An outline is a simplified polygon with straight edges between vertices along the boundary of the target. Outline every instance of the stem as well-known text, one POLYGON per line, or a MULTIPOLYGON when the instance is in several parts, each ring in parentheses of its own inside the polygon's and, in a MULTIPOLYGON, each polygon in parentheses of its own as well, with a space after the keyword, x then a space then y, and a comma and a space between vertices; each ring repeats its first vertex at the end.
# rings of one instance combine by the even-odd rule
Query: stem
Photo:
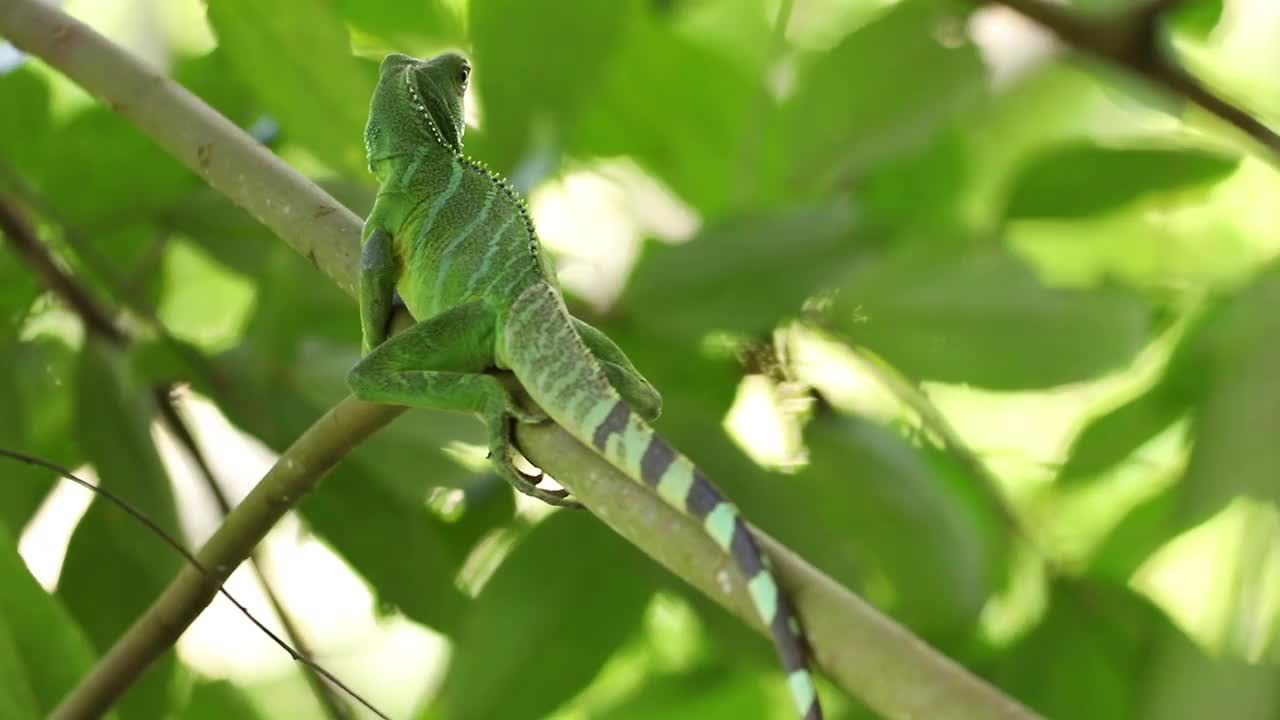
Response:
MULTIPOLYGON (((154 393, 161 415, 169 429, 197 467, 205 486, 213 497, 223 519, 232 512, 233 506, 217 481, 207 461, 169 394, 167 388, 156 388, 154 393)), ((314 660, 314 656, 287 608, 274 588, 266 571, 261 549, 257 548, 249 555, 248 562, 292 647, 292 655, 314 660)), ((310 671, 302 673, 320 706, 330 720, 354 720, 349 707, 322 678, 319 673, 310 671)), ((307 671, 313 669, 306 664, 307 671)))
MULTIPOLYGON (((116 347, 125 347, 133 339, 113 322, 111 314, 96 303, 86 288, 82 287, 73 276, 62 269, 47 248, 39 239, 19 207, 0 195, 0 229, 48 287, 71 306, 90 332, 104 338, 116 347)), ((304 675, 319 703, 331 720, 351 720, 351 711, 320 677, 332 675, 311 661, 312 655, 254 554, 250 559, 250 563, 289 640, 289 645, 283 648, 293 657, 303 659, 304 675)), ((180 416, 170 396, 171 387, 157 384, 152 390, 153 399, 162 420, 189 454, 214 497, 224 518, 230 511, 230 504, 215 479, 192 434, 180 416)), ((164 534, 155 523, 149 521, 143 522, 153 530, 164 534)), ((227 593, 228 598, 248 615, 247 609, 227 593)), ((167 538, 170 544, 187 554, 174 540, 167 538)), ((264 627, 253 615, 248 618, 260 627, 264 627)), ((64 470, 60 470, 65 477, 71 475, 64 470)), ((94 488, 95 492, 103 493, 102 488, 94 488)))
POLYGON ((1179 0, 1151 0, 1118 17, 1090 17, 1063 7, 1038 0, 971 0, 977 4, 995 3, 1010 8, 1054 33, 1061 41, 1081 52, 1103 59, 1128 70, 1154 85, 1195 104, 1251 137, 1273 155, 1272 161, 1280 162, 1280 134, 1246 111, 1218 95, 1168 57, 1158 39, 1161 19, 1179 0))
POLYGON ((348 452, 401 413, 403 408, 364 403, 349 397, 324 414, 287 449, 249 495, 224 520, 216 532, 160 596, 117 641, 51 714, 51 720, 86 720, 103 716, 154 660, 167 651, 210 602, 234 569, 245 560, 274 524, 319 482, 348 452))

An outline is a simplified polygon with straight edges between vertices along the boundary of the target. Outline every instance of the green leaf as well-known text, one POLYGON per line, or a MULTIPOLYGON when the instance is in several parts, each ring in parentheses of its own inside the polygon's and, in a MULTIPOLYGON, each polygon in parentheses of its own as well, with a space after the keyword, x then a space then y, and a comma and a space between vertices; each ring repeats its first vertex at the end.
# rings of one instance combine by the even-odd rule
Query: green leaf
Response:
POLYGON ((1167 382, 1161 382, 1132 400, 1091 420, 1071 444, 1066 462, 1058 473, 1058 483, 1068 486, 1092 479, 1129 457, 1141 446, 1171 426, 1190 409, 1190 398, 1179 396, 1167 382))
POLYGON ((263 717, 244 694, 236 686, 225 680, 211 680, 201 679, 195 684, 190 698, 182 713, 176 716, 178 720, 223 720, 233 718, 237 720, 256 720, 263 717))
POLYGON ((1241 495, 1272 503, 1280 502, 1280 483, 1276 481, 1280 457, 1280 383, 1276 383, 1276 369, 1280 367, 1280 312, 1280 266, 1272 266, 1204 323, 1198 342, 1209 368, 1195 420, 1196 440, 1184 480, 1186 487, 1184 510, 1186 523, 1198 522, 1241 495))
POLYGON ((1271 720, 1280 715, 1280 683, 1274 663, 1247 663, 1235 658, 1213 659, 1175 630, 1166 629, 1157 640, 1151 657, 1147 660, 1142 707, 1141 711, 1129 716, 1143 720, 1199 720, 1210 717, 1230 718, 1234 720, 1271 720))
POLYGON ((365 0, 335 0, 336 11, 352 26, 387 39, 388 45, 408 48, 426 41, 434 43, 465 43, 461 17, 457 13, 455 4, 441 0, 424 0, 408 3, 372 2, 365 0))
MULTIPOLYGON (((47 142, 53 125, 50 117, 48 81, 37 74, 29 62, 23 67, 0 75, 0 105, 6 109, 0 116, 0 155, 16 169, 22 172, 30 172, 46 163, 47 142)), ((5 177, 6 186, 10 179, 5 177)))
POLYGON ((773 705, 764 682, 754 674, 730 672, 727 666, 715 666, 698 673, 660 676, 651 679, 639 688, 625 701, 593 716, 601 720, 649 720, 656 717, 665 720, 734 720, 758 716, 762 709, 773 705))
MULTIPOLYGON (((96 499, 72 534, 57 592, 100 652, 105 652, 162 591, 175 574, 182 561, 153 531, 116 507, 96 499)), ((175 537, 181 537, 172 490, 150 434, 150 394, 146 389, 134 387, 127 380, 122 356, 90 339, 80 355, 76 434, 88 461, 92 463, 103 486, 123 497, 175 537)), ((177 664, 172 655, 159 659, 125 695, 118 708, 122 718, 150 719, 163 716, 170 706, 177 664)))
MULTIPOLYGON (((6 408, 0 414, 0 445, 73 467, 80 461, 72 430, 76 384, 73 371, 76 358, 74 351, 57 338, 41 335, 26 341, 0 340, 0 408, 6 408)), ((55 480, 51 472, 5 459, 0 475, 0 522, 19 534, 54 485, 55 480)))
POLYGON ((489 160, 499 168, 513 169, 534 148, 534 140, 560 146, 558 133, 572 127, 598 85, 625 30, 633 3, 625 1, 601 2, 594 0, 544 0, 533 4, 524 0, 473 0, 468 3, 470 36, 474 45, 475 83, 482 100, 489 160))
POLYGON ((458 639, 442 691, 441 702, 451 720, 501 717, 513 720, 544 717, 592 681, 602 665, 637 627, 653 586, 651 566, 640 554, 586 513, 557 512, 534 528, 505 560, 480 593, 458 639))
POLYGON ((368 105, 375 83, 375 74, 352 55, 347 30, 330 4, 299 0, 282 0, 266 5, 245 0, 214 0, 208 4, 209 21, 218 37, 219 45, 245 85, 252 89, 261 105, 278 121, 286 134, 334 169, 360 177, 367 171, 362 138, 368 105))
POLYGON ((1174 4, 1170 22, 1175 31, 1189 36, 1202 42, 1207 40, 1222 18, 1224 7, 1223 0, 1188 0, 1174 4))
POLYGON ((985 92, 986 76, 977 52, 963 32, 964 18, 954 13, 954 5, 932 0, 909 0, 898 4, 881 17, 847 36, 840 44, 800 70, 794 94, 784 106, 778 152, 787 158, 788 181, 812 188, 824 188, 834 180, 856 178, 879 163, 923 145, 957 113, 974 105, 985 92))
POLYGON ((208 352, 215 352, 233 346, 247 323, 255 296, 254 288, 245 278, 229 272, 189 242, 177 241, 168 244, 163 260, 164 290, 156 315, 176 338, 189 342, 208 352))
MULTIPOLYGON (((94 661, 94 652, 74 620, 58 600, 44 591, 31 575, 17 549, 16 541, 8 529, 0 527, 0 588, 0 623, 7 624, 10 640, 25 667, 25 680, 36 702, 36 716, 47 717, 62 699, 91 667, 94 661)), ((0 684, 7 682, 7 673, 0 673, 0 684)))
MULTIPOLYGON (((117 255, 121 249, 114 238, 109 242, 100 236, 105 228, 118 233, 124 224, 139 214, 164 208, 183 197, 200 183, 197 177, 121 117, 102 106, 93 106, 74 117, 66 126, 53 135, 48 150, 39 166, 38 183, 44 197, 54 198, 61 220, 85 232, 93 232, 94 242, 112 251, 103 251, 117 270, 126 266, 117 255)), ((157 238, 153 228, 146 233, 148 244, 157 238)))
POLYGON ((27 678, 27 674, 14 637, 4 614, 0 612, 0 716, 16 720, 35 719, 39 717, 36 700, 27 678))
POLYGON ((996 580, 998 555, 988 545, 986 524, 998 522, 995 507, 976 512, 958 500, 947 479, 934 467, 927 455, 895 433, 859 418, 821 415, 804 430, 810 464, 801 472, 736 489, 734 496, 748 518, 760 524, 843 584, 863 589, 868 598, 917 631, 936 638, 959 637, 969 633, 996 580))
POLYGON ((965 254, 941 253, 934 249, 909 249, 865 263, 841 288, 825 315, 828 328, 848 341, 869 348, 915 379, 972 384, 1002 390, 1048 387, 1092 378, 1127 364, 1148 340, 1149 319, 1146 305, 1136 294, 1116 288, 1076 290, 1046 288, 1018 259, 996 248, 978 247, 965 254))
POLYGON ((416 622, 446 634, 455 633, 468 603, 452 582, 467 555, 450 540, 450 528, 422 503, 407 504, 361 469, 343 464, 299 508, 309 527, 334 548, 369 585, 383 611, 394 609, 416 622))
POLYGON ((1129 511, 1118 525, 1110 531, 1089 560, 1088 575, 1119 584, 1128 583, 1138 569, 1160 548, 1177 535, 1180 526, 1176 523, 1177 507, 1181 499, 1182 487, 1177 484, 1171 484, 1160 492, 1143 501, 1129 511))
POLYGON ((598 91, 584 110, 569 147, 577 155, 610 157, 624 155, 636 161, 703 214, 713 217, 750 197, 764 197, 766 206, 778 200, 767 193, 775 185, 765 173, 762 143, 767 125, 761 111, 772 112, 764 86, 741 66, 684 34, 664 19, 645 15, 634 24, 617 50, 598 91))
POLYGON ((16 337, 25 321, 40 290, 33 274, 25 265, 15 252, 11 243, 7 241, 0 242, 0 337, 16 337))
POLYGON ((1097 720, 1128 720, 1136 716, 1144 665, 1149 659, 1153 639, 1166 633, 1179 634, 1151 602, 1122 585, 1059 582, 1051 590, 1048 614, 1000 660, 994 678, 999 685, 1046 717, 1097 720))
POLYGON ((1204 150, 1188 148, 1116 148, 1080 141, 1060 145, 1049 149, 1030 159, 1015 179, 1006 214, 1009 219, 1033 218, 1070 219, 1092 216, 1114 210, 1145 196, 1172 193, 1203 185, 1226 177, 1238 167, 1239 158, 1204 150))
POLYGON ((620 306, 634 309, 638 319, 665 333, 699 337, 711 330, 726 330, 759 335, 769 331, 785 318, 799 316, 804 300, 820 291, 850 269, 861 250, 853 236, 853 222, 850 212, 839 206, 797 209, 773 214, 755 214, 738 217, 709 227, 688 243, 673 247, 650 243, 634 273, 620 306))

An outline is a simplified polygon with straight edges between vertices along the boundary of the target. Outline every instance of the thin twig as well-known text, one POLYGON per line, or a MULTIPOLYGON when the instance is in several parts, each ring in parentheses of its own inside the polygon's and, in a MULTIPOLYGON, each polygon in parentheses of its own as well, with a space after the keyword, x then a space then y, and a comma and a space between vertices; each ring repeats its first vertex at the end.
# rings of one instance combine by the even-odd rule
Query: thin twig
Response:
MULTIPOLYGON (((233 506, 218 482, 196 440, 180 414, 167 388, 154 389, 157 405, 166 426, 185 450, 198 469, 205 486, 210 492, 219 510, 219 518, 225 518, 232 510, 233 506)), ((248 562, 293 648, 291 656, 307 658, 305 666, 312 670, 314 655, 300 630, 267 575, 260 548, 255 548, 248 558, 248 562)), ((332 676, 327 671, 323 673, 307 672, 303 674, 318 702, 331 720, 350 720, 353 716, 349 707, 322 679, 332 676)), ((346 685, 339 686, 346 691, 346 685)))
MULTIPOLYGON (((216 583, 216 592, 221 594, 237 608, 242 614, 295 660, 344 690, 367 708, 385 720, 390 720, 375 707, 324 668, 299 653, 262 623, 242 604, 221 586, 229 572, 218 577, 175 538, 145 513, 110 491, 76 476, 69 469, 43 459, 0 447, 0 455, 22 462, 50 470, 108 500, 148 528, 179 554, 211 583, 216 583)), ((68 703, 64 702, 50 717, 57 718, 99 717, 102 713, 82 714, 68 708, 68 703)))
POLYGON ((1171 9, 1179 4, 1178 0, 1152 0, 1126 13, 1114 16, 1088 16, 1065 7, 1037 0, 970 0, 976 4, 998 4, 1011 9, 1051 31, 1063 42, 1086 54, 1100 58, 1126 69, 1168 92, 1192 102, 1252 138, 1271 153, 1275 162, 1280 162, 1280 134, 1253 115, 1214 92, 1169 57, 1160 37, 1162 19, 1171 9))
MULTIPOLYGON (((72 307, 88 330, 118 347, 126 346, 131 340, 129 334, 117 326, 110 314, 94 301, 87 289, 61 268, 16 204, 0 194, 0 231, 23 256, 48 287, 72 307)), ((330 720, 349 720, 352 716, 349 709, 320 678, 331 678, 332 674, 315 663, 299 631, 254 554, 248 560, 290 641, 286 643, 267 630, 267 634, 310 671, 303 674, 330 720)), ((202 478, 213 495, 223 518, 230 512, 230 504, 216 481, 191 432, 186 426, 173 403, 170 385, 158 385, 152 389, 152 395, 161 418, 198 467, 202 478)), ((221 590, 257 627, 265 629, 262 623, 225 591, 221 590)), ((177 542, 161 531, 162 537, 172 546, 177 542)), ((144 524, 157 531, 157 524, 148 518, 144 524)), ((112 502, 124 506, 124 501, 111 495, 112 502)), ((82 481, 63 471, 63 474, 84 485, 82 481)), ((138 516, 140 512, 129 508, 131 515, 138 516)), ((353 697, 366 704, 361 697, 352 692, 353 697)), ((189 559, 191 554, 184 550, 179 550, 189 559)), ((337 682, 338 686, 350 692, 344 684, 337 682)), ((62 470, 47 463, 42 463, 53 469, 62 470)), ((96 487, 105 497, 110 494, 96 487)), ((14 458, 20 454, 8 452, 14 458)))

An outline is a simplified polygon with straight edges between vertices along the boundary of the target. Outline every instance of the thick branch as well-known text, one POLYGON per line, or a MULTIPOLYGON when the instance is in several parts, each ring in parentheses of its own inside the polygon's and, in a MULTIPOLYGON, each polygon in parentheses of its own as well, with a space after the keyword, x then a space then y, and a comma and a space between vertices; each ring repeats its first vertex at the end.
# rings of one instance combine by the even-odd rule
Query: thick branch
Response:
MULTIPOLYGON (((36 0, 0 0, 0 33, 49 62, 115 108, 311 260, 350 295, 355 296, 359 219, 179 86, 143 66, 85 26, 36 0)), ((889 718, 1030 718, 1034 715, 935 651, 774 542, 765 545, 798 605, 802 620, 814 635, 819 664, 832 679, 889 718)), ((597 515, 659 561, 750 621, 750 600, 739 584, 727 595, 713 580, 724 559, 691 523, 586 452, 558 427, 521 429, 520 438, 533 461, 556 474, 597 515)), ((199 554, 223 576, 244 559, 270 526, 346 452, 403 410, 346 399, 306 432, 229 518, 199 554)), ((170 645, 212 597, 212 581, 193 572, 184 572, 118 642, 70 698, 84 711, 104 708, 170 645)))
POLYGON ((1007 7, 1048 29, 1063 42, 1086 54, 1103 59, 1126 69, 1168 92, 1190 101, 1243 132, 1271 152, 1273 161, 1280 161, 1280 134, 1246 111, 1212 91, 1168 56, 1159 39, 1162 16, 1178 4, 1178 0, 1153 0, 1139 5, 1131 12, 1112 17, 1090 16, 1041 0, 972 0, 978 4, 994 3, 1007 7))

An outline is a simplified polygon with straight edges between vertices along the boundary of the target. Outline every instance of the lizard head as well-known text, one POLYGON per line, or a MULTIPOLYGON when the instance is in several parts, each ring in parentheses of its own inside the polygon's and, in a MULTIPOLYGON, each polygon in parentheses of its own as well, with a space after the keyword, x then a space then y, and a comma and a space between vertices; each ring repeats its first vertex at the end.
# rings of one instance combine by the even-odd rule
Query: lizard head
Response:
POLYGON ((377 160, 407 153, 425 142, 436 142, 455 152, 461 152, 464 129, 463 98, 469 81, 471 68, 465 57, 454 51, 421 60, 399 53, 388 55, 382 62, 379 80, 373 96, 365 137, 367 156, 372 170, 377 160))

